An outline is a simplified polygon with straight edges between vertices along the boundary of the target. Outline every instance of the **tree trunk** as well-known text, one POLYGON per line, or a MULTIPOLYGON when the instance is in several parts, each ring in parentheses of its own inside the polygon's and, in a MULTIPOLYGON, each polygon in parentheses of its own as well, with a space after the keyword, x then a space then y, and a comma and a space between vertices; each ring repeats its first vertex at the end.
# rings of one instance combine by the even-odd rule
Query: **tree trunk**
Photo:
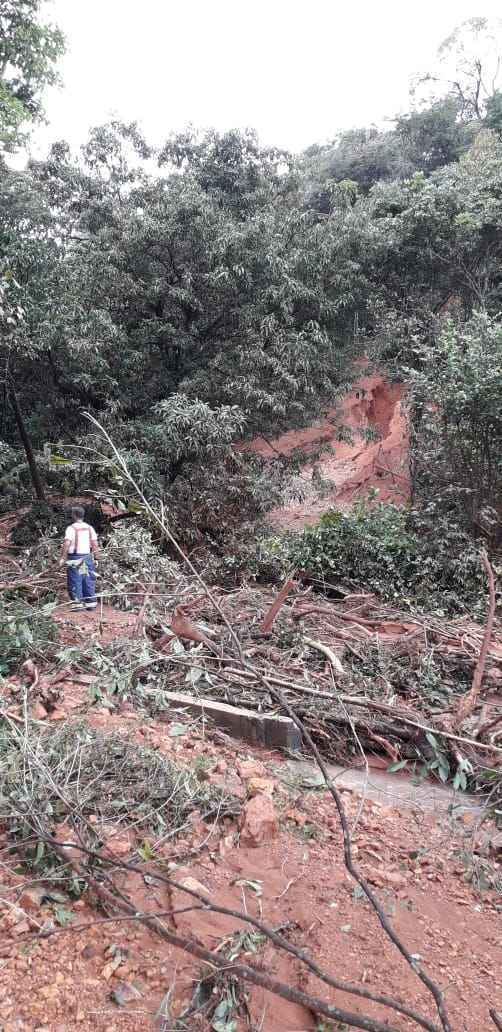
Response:
POLYGON ((32 481, 36 496, 40 501, 45 502, 46 498, 44 486, 36 462, 32 445, 27 431, 14 388, 11 386, 9 389, 9 396, 12 406, 18 430, 26 455, 32 481))

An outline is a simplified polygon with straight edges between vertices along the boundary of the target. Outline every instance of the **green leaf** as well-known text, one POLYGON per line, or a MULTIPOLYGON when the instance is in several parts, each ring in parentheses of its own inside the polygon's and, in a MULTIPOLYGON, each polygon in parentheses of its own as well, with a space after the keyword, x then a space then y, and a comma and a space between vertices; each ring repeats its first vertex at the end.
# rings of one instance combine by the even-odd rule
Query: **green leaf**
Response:
POLYGON ((151 860, 155 858, 155 852, 151 847, 150 843, 146 842, 138 847, 138 853, 144 861, 151 860))
POLYGON ((52 454, 50 458, 50 463, 54 465, 72 465, 72 460, 62 457, 64 456, 56 455, 52 454))
POLYGON ((55 909, 54 914, 56 922, 62 927, 65 927, 75 919, 74 913, 61 906, 56 908, 55 909))
POLYGON ((68 902, 68 897, 64 894, 56 890, 50 890, 45 894, 50 901, 59 903, 64 904, 68 902))
POLYGON ((258 896, 262 896, 262 882, 258 880, 240 879, 235 882, 236 885, 249 888, 258 896))
POLYGON ((217 1019, 221 1019, 226 1017, 231 1011, 232 1007, 228 999, 225 998, 220 1001, 214 1012, 213 1018, 217 1019))
POLYGON ((39 841, 37 845, 36 853, 35 858, 35 865, 38 865, 43 858, 45 853, 45 844, 43 841, 39 841))
POLYGON ((400 770, 406 767, 408 763, 407 758, 402 760, 393 762, 387 769, 387 771, 392 773, 400 770))

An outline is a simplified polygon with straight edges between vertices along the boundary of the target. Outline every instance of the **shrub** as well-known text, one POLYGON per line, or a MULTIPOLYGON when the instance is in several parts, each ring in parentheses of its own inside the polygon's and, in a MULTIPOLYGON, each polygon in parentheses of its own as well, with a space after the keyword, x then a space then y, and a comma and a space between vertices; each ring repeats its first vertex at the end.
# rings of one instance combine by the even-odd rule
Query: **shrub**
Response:
POLYGON ((42 606, 32 606, 28 603, 17 599, 5 603, 0 609, 0 674, 6 674, 19 662, 41 652, 47 655, 47 646, 57 639, 57 628, 51 616, 52 605, 42 606))
MULTIPOLYGON (((68 524, 72 522, 71 507, 41 502, 37 502, 25 513, 21 517, 12 532, 11 537, 13 544, 23 547, 31 547, 40 537, 51 537, 62 536, 68 524)), ((109 521, 102 511, 100 506, 95 503, 82 503, 85 510, 85 519, 94 526, 98 533, 102 531, 109 521)))
POLYGON ((441 503, 443 511, 456 514, 474 534, 482 527, 497 547, 502 540, 502 423, 500 402, 502 390, 502 323, 481 310, 475 313, 467 324, 459 324, 452 319, 446 319, 436 340, 416 346, 416 354, 420 363, 419 370, 406 370, 410 383, 410 400, 412 420, 412 474, 417 498, 434 498, 441 503))
POLYGON ((408 533, 404 511, 392 506, 379 505, 368 509, 359 503, 349 512, 333 510, 326 513, 315 526, 306 528, 302 535, 293 542, 292 557, 296 565, 312 578, 337 582, 350 587, 363 587, 387 598, 396 598, 405 593, 417 563, 417 544, 412 534, 408 533))
POLYGON ((448 613, 470 612, 479 616, 484 603, 484 579, 475 545, 466 533, 437 515, 433 509, 407 511, 391 505, 381 504, 369 507, 359 502, 350 512, 332 511, 325 514, 316 526, 307 528, 302 535, 289 537, 287 552, 289 563, 302 570, 307 577, 335 586, 340 585, 352 589, 370 590, 385 600, 408 606, 431 608, 448 613))

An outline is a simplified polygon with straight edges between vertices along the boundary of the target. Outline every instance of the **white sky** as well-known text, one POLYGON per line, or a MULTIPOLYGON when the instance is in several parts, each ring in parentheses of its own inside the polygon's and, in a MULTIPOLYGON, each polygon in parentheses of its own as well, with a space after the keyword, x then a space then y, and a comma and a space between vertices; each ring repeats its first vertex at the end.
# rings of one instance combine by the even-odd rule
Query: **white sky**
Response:
POLYGON ((68 51, 60 66, 64 89, 49 91, 46 104, 50 126, 36 132, 32 149, 40 154, 53 139, 67 138, 74 147, 84 141, 89 127, 114 117, 138 121, 154 144, 189 122, 201 127, 256 127, 262 142, 298 149, 334 136, 337 129, 382 122, 385 117, 409 108, 408 89, 411 75, 430 66, 439 43, 461 22, 474 15, 500 16, 500 0, 484 0, 481 12, 475 0, 351 0, 125 0, 52 0, 47 11, 66 34, 68 51))

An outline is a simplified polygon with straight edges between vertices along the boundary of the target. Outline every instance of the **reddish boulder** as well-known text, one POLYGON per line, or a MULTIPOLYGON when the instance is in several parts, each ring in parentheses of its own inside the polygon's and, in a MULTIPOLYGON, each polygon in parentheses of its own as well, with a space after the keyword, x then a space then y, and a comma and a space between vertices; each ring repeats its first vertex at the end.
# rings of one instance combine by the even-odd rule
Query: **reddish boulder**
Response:
POLYGON ((266 773, 263 765, 260 761, 254 760, 247 760, 243 761, 239 761, 236 765, 238 773, 243 780, 247 780, 254 777, 261 777, 266 773))
POLYGON ((259 777, 251 777, 247 783, 247 792, 249 797, 253 797, 260 794, 272 796, 275 790, 275 783, 272 779, 259 777))
POLYGON ((257 847, 271 840, 278 834, 278 823, 273 803, 270 795, 259 794, 250 799, 246 804, 242 812, 240 828, 241 832, 240 839, 242 845, 257 847))

